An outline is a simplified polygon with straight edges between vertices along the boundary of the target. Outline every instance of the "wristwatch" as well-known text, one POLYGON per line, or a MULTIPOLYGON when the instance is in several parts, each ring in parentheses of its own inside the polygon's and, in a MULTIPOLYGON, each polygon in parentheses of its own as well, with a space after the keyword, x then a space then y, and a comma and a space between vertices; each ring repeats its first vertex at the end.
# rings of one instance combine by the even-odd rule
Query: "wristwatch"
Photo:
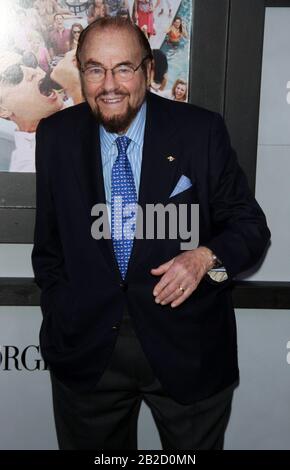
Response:
POLYGON ((224 267, 222 262, 212 251, 212 257, 213 265, 211 269, 207 272, 207 276, 208 276, 215 282, 222 282, 228 279, 228 275, 225 268, 224 267), (220 268, 222 269, 217 269, 220 268))
POLYGON ((215 269, 221 267, 223 264, 219 258, 213 253, 212 258, 213 263, 213 267, 210 269, 215 269))

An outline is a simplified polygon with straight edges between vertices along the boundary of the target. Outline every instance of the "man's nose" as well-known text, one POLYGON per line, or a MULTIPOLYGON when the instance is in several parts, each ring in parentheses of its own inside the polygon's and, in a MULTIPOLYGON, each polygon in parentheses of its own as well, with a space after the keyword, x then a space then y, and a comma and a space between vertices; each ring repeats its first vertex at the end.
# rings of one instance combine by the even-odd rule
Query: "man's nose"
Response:
POLYGON ((114 90, 118 85, 114 75, 112 71, 108 69, 107 69, 105 73, 105 75, 103 85, 104 89, 108 91, 110 90, 114 90))

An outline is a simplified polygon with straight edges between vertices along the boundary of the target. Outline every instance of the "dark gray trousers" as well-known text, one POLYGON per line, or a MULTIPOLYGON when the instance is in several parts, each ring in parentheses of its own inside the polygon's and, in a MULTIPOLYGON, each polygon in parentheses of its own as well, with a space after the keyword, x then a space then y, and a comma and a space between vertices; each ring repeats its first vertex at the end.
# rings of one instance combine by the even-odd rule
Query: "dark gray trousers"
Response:
POLYGON ((85 393, 76 393, 61 382, 51 373, 54 412, 59 449, 78 450, 84 449, 91 450, 121 450, 137 449, 137 422, 141 404, 143 399, 149 407, 159 432, 163 450, 190 450, 223 449, 224 435, 230 414, 233 392, 236 384, 209 398, 189 405, 178 403, 167 394, 154 374, 145 356, 132 326, 129 315, 125 312, 115 347, 108 366, 93 392, 85 393))

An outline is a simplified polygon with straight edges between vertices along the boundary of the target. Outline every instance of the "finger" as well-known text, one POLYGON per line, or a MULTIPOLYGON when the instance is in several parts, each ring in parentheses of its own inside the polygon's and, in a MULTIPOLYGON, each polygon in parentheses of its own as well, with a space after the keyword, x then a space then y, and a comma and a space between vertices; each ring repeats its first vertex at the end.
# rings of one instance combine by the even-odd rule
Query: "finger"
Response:
POLYGON ((172 273, 169 277, 167 274, 169 269, 172 264, 174 259, 173 259, 161 265, 157 268, 153 268, 151 269, 151 273, 155 275, 163 275, 160 280, 156 285, 154 288, 153 293, 154 296, 158 295, 161 290, 172 280, 172 273))
MULTIPOLYGON (((163 278, 160 282, 156 287, 157 291, 156 297, 155 300, 156 303, 162 303, 167 297, 172 296, 176 292, 177 288, 176 278, 172 278, 168 280, 166 284, 165 285, 166 280, 163 281, 163 278)), ((154 291, 155 293, 155 288, 154 291)))
POLYGON ((173 262, 174 260, 174 258, 167 262, 162 264, 156 268, 152 268, 151 271, 152 274, 155 275, 160 275, 165 273, 169 268, 173 262))
POLYGON ((193 288, 188 288, 177 298, 171 303, 171 307, 176 307, 183 303, 192 293, 196 288, 196 286, 193 288))
POLYGON ((162 300, 160 302, 161 305, 165 305, 179 299, 182 295, 186 294, 187 296, 189 288, 184 288, 182 291, 178 285, 177 289, 175 286, 175 288, 171 294, 167 296, 162 300))
POLYGON ((164 274, 159 282, 154 289, 154 293, 157 292, 155 302, 160 303, 166 299, 167 297, 171 296, 176 292, 180 285, 185 284, 190 284, 185 280, 184 276, 181 277, 179 273, 171 270, 164 274))
POLYGON ((177 307, 183 303, 188 297, 188 295, 183 294, 183 295, 179 297, 180 298, 174 300, 171 304, 172 309, 173 308, 177 307))
POLYGON ((170 270, 164 274, 154 288, 153 293, 154 296, 158 296, 158 303, 160 300, 160 295, 162 295, 162 299, 173 291, 176 286, 176 285, 170 284, 175 281, 177 275, 174 271, 170 270))

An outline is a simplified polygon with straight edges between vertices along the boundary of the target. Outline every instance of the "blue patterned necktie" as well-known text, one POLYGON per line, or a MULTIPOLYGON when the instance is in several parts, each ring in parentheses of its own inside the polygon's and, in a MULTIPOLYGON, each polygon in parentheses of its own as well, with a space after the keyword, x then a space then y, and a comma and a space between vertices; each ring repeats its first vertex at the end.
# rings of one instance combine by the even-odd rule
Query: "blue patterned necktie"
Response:
POLYGON ((134 234, 136 226, 137 198, 136 190, 131 166, 126 153, 128 147, 131 141, 127 136, 121 136, 116 139, 116 143, 118 151, 118 155, 112 168, 111 191, 111 226, 113 247, 120 271, 123 279, 125 278, 133 244, 134 234))

